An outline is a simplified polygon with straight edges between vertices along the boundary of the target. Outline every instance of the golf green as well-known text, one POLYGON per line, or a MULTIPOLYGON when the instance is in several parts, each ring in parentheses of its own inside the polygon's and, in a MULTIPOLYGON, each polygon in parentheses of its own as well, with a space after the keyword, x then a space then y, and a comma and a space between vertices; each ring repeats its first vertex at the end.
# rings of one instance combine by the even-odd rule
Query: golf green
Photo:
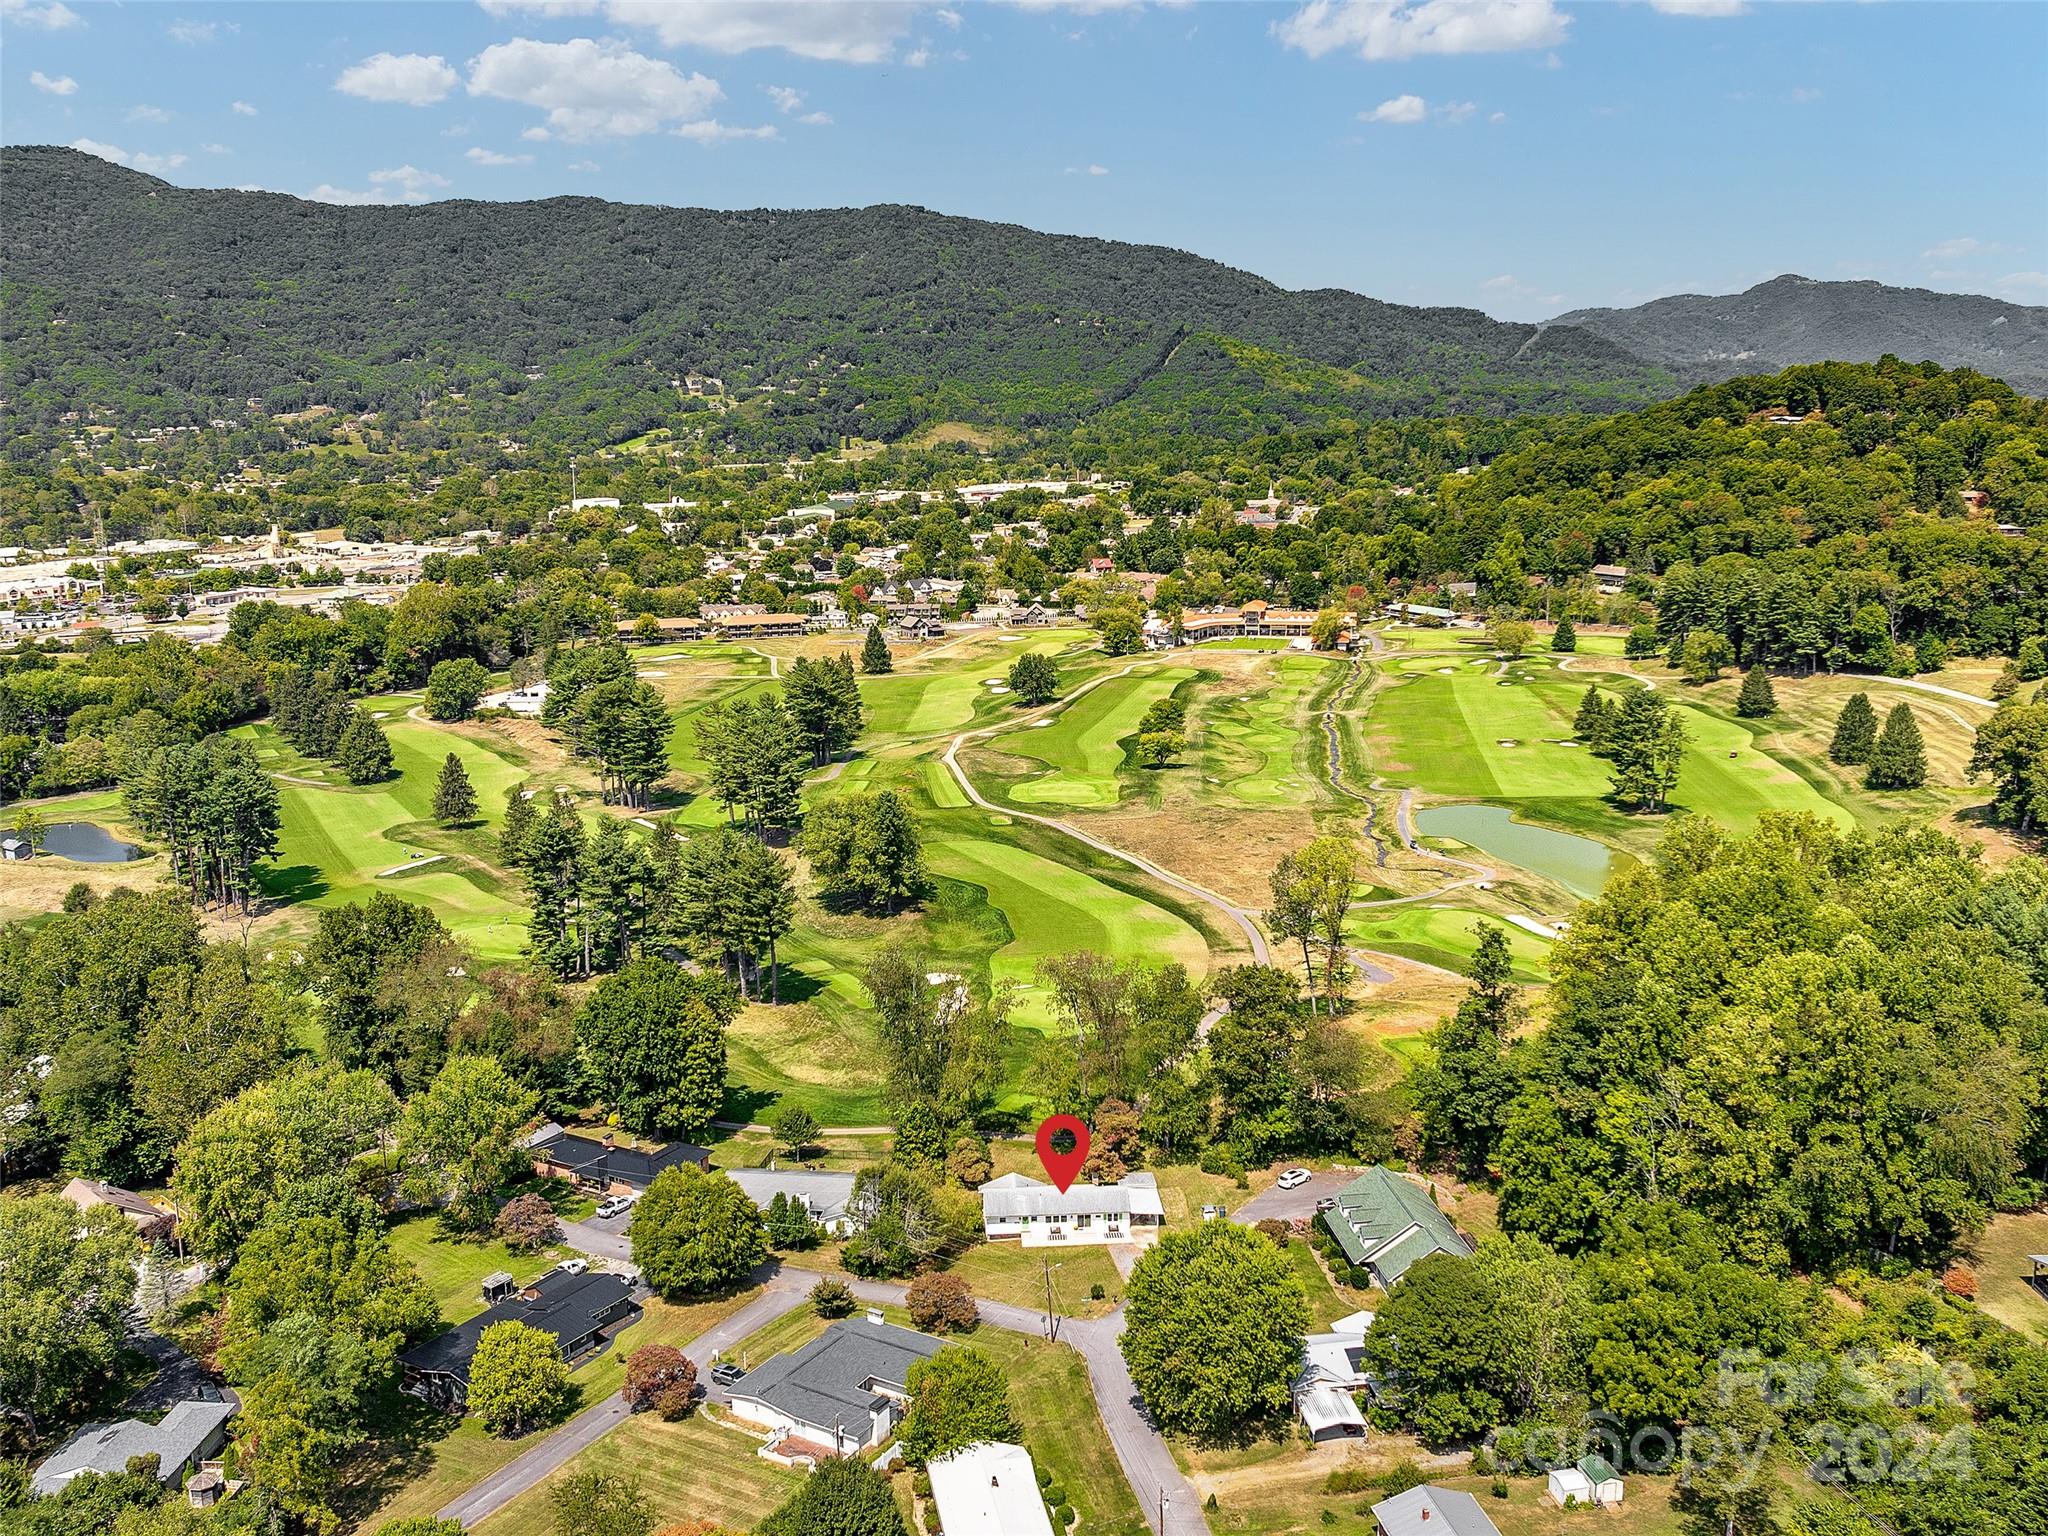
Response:
POLYGON ((1355 908, 1346 926, 1347 935, 1360 947, 1401 956, 1463 973, 1478 947, 1477 927, 1481 922, 1499 927, 1506 935, 1515 978, 1526 983, 1547 982, 1550 943, 1526 929, 1470 908, 1412 905, 1386 908, 1355 908))
POLYGON ((1118 798, 1117 772, 1124 759, 1123 740, 1136 732, 1146 710, 1196 674, 1191 667, 1171 666, 1109 679, 1057 713, 1049 725, 1008 732, 996 740, 1001 752, 1047 764, 1047 772, 1007 787, 1007 797, 1014 803, 1093 807, 1114 805, 1118 798))
POLYGON ((1317 724, 1304 718, 1308 699, 1342 663, 1322 658, 1283 655, 1274 662, 1271 682, 1253 692, 1211 695, 1201 710, 1205 778, 1216 782, 1210 787, 1216 797, 1258 807, 1299 805, 1319 799, 1321 792, 1314 768, 1324 740, 1317 724))

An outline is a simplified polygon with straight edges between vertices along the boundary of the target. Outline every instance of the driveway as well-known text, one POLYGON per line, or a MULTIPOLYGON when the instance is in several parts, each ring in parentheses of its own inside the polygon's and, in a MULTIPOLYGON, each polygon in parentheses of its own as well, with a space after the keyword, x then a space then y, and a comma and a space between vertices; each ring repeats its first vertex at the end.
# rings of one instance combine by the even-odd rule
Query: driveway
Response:
POLYGON ((630 1266, 632 1258, 631 1245, 626 1233, 631 1213, 630 1209, 620 1215, 601 1219, 593 1216, 582 1221, 565 1221, 561 1223, 562 1241, 582 1254, 630 1266))
POLYGON ((1318 1198, 1333 1196, 1358 1176, 1355 1170, 1333 1170, 1315 1172, 1308 1182, 1293 1190, 1284 1190, 1275 1185, 1242 1204, 1230 1213, 1233 1220, 1249 1226, 1265 1219, 1306 1220, 1314 1216, 1318 1198))

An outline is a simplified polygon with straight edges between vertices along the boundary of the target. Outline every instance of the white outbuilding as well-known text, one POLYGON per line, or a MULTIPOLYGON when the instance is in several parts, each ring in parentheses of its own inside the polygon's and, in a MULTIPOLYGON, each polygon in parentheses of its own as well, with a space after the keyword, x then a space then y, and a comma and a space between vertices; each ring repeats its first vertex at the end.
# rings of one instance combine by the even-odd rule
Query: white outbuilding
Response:
POLYGON ((928 1467, 933 1499, 938 1511, 938 1528, 948 1536, 1052 1536, 1052 1525, 1036 1481, 1032 1459, 1025 1447, 1001 1442, 984 1442, 932 1459, 928 1467))
POLYGON ((1593 1484, 1577 1467, 1566 1467, 1550 1471, 1547 1480, 1547 1492, 1552 1501, 1561 1508, 1570 1507, 1589 1507, 1594 1503, 1593 1484))

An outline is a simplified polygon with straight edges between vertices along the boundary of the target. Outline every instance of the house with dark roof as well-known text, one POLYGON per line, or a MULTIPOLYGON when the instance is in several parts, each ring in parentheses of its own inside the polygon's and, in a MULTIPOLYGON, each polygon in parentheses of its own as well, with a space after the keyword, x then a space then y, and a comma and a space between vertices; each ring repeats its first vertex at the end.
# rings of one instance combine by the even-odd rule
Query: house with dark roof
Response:
POLYGON ((1500 1536, 1497 1528, 1471 1493, 1424 1484, 1374 1504, 1371 1510, 1378 1536, 1500 1536))
POLYGON ((791 1441, 822 1455, 849 1455, 882 1444, 909 1404, 908 1375, 913 1365, 938 1353, 940 1340, 882 1321, 880 1312, 870 1312, 866 1320, 850 1319, 836 1323, 803 1347, 774 1357, 740 1378, 729 1388, 734 1416, 775 1433, 767 1447, 783 1459, 792 1458, 791 1441))
POLYGON ((522 1143, 533 1159, 536 1175, 568 1180, 595 1193, 641 1194, 662 1170, 689 1162, 708 1169, 709 1151, 689 1143, 667 1143, 650 1149, 617 1143, 608 1131, 599 1139, 568 1131, 551 1121, 528 1135, 522 1143))
POLYGON ((461 1413, 466 1406, 471 1363, 482 1332, 497 1324, 514 1320, 553 1335, 562 1360, 572 1363, 602 1347, 607 1339, 639 1318, 643 1309, 631 1283, 622 1276, 592 1271, 576 1273, 561 1267, 496 1302, 481 1314, 400 1354, 404 1391, 442 1408, 461 1413))
POLYGON ((1336 1194, 1334 1207, 1323 1214, 1323 1219, 1351 1264, 1368 1269, 1381 1287, 1390 1290, 1414 1263, 1433 1252, 1467 1257, 1475 1250, 1434 1202, 1429 1193, 1388 1168, 1372 1167, 1336 1194))
POLYGON ((175 1489, 186 1474, 226 1444, 228 1422, 238 1410, 235 1402, 214 1399, 182 1401, 173 1405, 156 1425, 134 1418, 111 1424, 88 1424, 69 1437, 36 1467, 31 1477, 31 1488, 37 1495, 54 1496, 75 1477, 89 1473, 108 1475, 123 1473, 133 1457, 156 1456, 158 1463, 157 1477, 163 1487, 175 1489))

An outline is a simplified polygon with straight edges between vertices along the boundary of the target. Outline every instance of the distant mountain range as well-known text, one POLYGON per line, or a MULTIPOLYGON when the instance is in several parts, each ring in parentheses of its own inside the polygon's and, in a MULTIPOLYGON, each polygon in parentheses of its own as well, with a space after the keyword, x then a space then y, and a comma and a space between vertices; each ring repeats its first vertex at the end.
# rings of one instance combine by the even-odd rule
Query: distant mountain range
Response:
POLYGON ((1950 368, 1966 367, 2002 379, 2025 394, 2048 394, 2048 307, 2026 306, 1983 296, 1887 286, 1873 281, 1821 281, 1788 273, 1733 295, 1674 295, 1628 309, 1578 309, 1556 316, 1549 324, 1593 332, 1633 355, 1687 373, 1714 378, 1777 371, 1789 365, 1831 360, 1868 362, 1888 352, 1907 361, 1934 361, 1950 368))
POLYGON ((1886 351, 2048 380, 2048 311, 1880 287, 1784 279, 1733 299, 1670 299, 1632 311, 1588 311, 1539 326, 1499 322, 1475 310, 1397 306, 1336 289, 1296 292, 1182 251, 1046 233, 908 208, 733 212, 616 204, 587 198, 346 208, 271 193, 182 189, 67 148, 0 150, 0 395, 17 421, 44 424, 85 405, 143 425, 244 417, 253 397, 272 415, 316 405, 375 411, 439 444, 499 433, 575 448, 680 425, 731 445, 807 449, 854 437, 894 440, 935 424, 1249 433, 1378 417, 1620 409, 1671 396, 1697 380, 1771 368, 1791 358, 1872 358, 1886 351), (722 381, 708 397, 688 391, 692 374, 722 381))

